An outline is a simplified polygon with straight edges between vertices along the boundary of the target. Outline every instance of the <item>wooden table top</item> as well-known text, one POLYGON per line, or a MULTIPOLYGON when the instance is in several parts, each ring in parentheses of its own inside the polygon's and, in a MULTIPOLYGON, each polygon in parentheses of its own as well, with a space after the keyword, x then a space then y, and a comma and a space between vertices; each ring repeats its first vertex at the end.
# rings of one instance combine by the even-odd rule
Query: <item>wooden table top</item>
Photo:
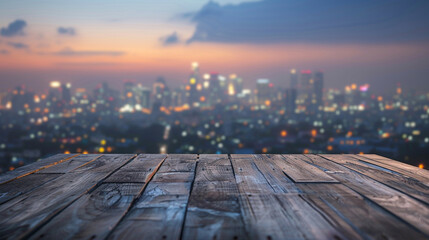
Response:
POLYGON ((427 239, 429 235, 429 171, 375 155, 272 155, 140 154, 118 154, 98 155, 60 154, 0 175, 0 239, 216 239, 427 239))

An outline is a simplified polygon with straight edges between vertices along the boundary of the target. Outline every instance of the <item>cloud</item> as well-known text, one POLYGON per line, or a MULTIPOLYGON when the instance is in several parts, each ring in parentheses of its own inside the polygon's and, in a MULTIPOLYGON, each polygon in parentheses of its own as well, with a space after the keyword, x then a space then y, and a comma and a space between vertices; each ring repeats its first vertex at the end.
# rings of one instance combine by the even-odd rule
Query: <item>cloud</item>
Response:
POLYGON ((316 43, 375 43, 421 41, 425 42, 429 41, 429 29, 426 25, 429 21, 429 1, 425 0, 408 1, 404 0, 393 1, 389 0, 380 0, 376 1, 368 0, 359 1, 345 0, 310 0, 304 1, 282 0, 265 0, 257 2, 248 2, 235 5, 222 5, 211 1, 205 5, 196 13, 182 15, 197 25, 193 34, 187 42, 261 43, 301 43, 305 42, 316 43))
POLYGON ((0 31, 0 35, 6 37, 11 37, 19 35, 23 35, 24 33, 23 31, 24 29, 27 25, 26 21, 18 19, 11 23, 6 27, 1 28, 0 31))
POLYGON ((53 55, 64 56, 111 56, 115 57, 117 56, 121 56, 125 54, 125 52, 119 51, 76 51, 72 49, 68 48, 66 48, 62 50, 57 52, 54 52, 53 55))
POLYGON ((28 49, 29 46, 26 44, 18 42, 8 42, 7 44, 12 47, 16 49, 28 49))
POLYGON ((63 35, 73 36, 76 35, 76 31, 75 30, 73 27, 58 27, 57 30, 58 34, 63 35))
POLYGON ((164 37, 161 37, 160 40, 164 46, 175 45, 173 44, 178 44, 180 41, 178 34, 175 32, 173 32, 173 33, 164 37))
POLYGON ((9 53, 9 51, 5 49, 0 49, 0 54, 3 55, 8 55, 9 53))

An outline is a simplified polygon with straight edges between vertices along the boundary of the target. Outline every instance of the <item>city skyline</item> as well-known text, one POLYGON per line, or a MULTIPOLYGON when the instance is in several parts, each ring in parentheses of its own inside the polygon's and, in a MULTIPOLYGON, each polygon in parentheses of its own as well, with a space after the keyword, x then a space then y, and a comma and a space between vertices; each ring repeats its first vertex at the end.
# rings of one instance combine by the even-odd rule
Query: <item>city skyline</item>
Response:
POLYGON ((10 170, 44 156, 56 153, 158 153, 305 153, 375 153, 396 158, 422 168, 429 165, 426 158, 429 141, 428 121, 429 107, 429 91, 422 94, 405 90, 400 86, 396 86, 394 93, 383 95, 376 94, 370 84, 349 84, 340 89, 325 88, 325 72, 302 69, 290 69, 288 79, 280 86, 265 78, 257 79, 251 89, 244 86, 241 76, 236 74, 223 74, 218 72, 204 73, 199 62, 191 62, 189 66, 190 72, 185 83, 178 87, 171 86, 169 81, 160 77, 146 85, 135 81, 123 81, 121 87, 112 87, 106 82, 101 82, 94 88, 75 86, 68 82, 52 81, 47 85, 45 93, 37 93, 19 85, 12 90, 0 92, 0 126, 2 130, 0 137, 0 155, 3 159, 0 171, 10 170))

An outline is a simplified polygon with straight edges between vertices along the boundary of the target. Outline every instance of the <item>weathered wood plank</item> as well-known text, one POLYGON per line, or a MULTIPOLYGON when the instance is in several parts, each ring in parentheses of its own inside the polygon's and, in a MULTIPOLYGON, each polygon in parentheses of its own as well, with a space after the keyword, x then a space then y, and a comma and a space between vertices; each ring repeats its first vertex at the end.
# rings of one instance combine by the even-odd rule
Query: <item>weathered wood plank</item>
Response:
POLYGON ((41 160, 31 164, 23 166, 18 168, 13 171, 10 171, 1 175, 0 176, 0 184, 3 184, 11 181, 18 178, 34 173, 43 169, 51 167, 57 164, 62 162, 67 161, 79 155, 80 154, 58 154, 45 159, 41 160))
POLYGON ((152 171, 142 183, 104 183, 93 191, 84 195, 51 220, 49 223, 44 226, 33 235, 34 239, 42 238, 55 239, 61 236, 61 238, 86 239, 104 239, 117 224, 126 213, 133 202, 141 193, 145 186, 144 182, 148 182, 152 176, 158 169, 165 157, 158 154, 158 158, 154 157, 147 157, 144 155, 140 155, 129 163, 114 173, 121 173, 121 176, 127 176, 127 173, 134 173, 140 169, 146 170, 151 168, 152 171))
POLYGON ((364 196, 404 221, 415 227, 427 235, 429 235, 429 209, 426 205, 398 191, 357 172, 351 170, 341 165, 316 155, 301 155, 303 160, 322 168, 329 174, 343 184, 364 196))
POLYGON ((43 169, 37 172, 37 174, 44 173, 42 174, 49 173, 66 173, 91 162, 102 156, 103 155, 97 154, 83 154, 75 157, 67 161, 60 163, 57 164, 51 167, 43 169))
POLYGON ((392 173, 390 170, 384 172, 384 168, 373 167, 373 164, 367 164, 349 155, 324 154, 319 156, 321 156, 325 158, 338 163, 345 167, 353 170, 371 178, 381 183, 389 186, 393 188, 409 195, 424 202, 429 204, 429 187, 416 179, 399 174, 392 173))
POLYGON ((231 161, 236 174, 236 178, 240 194, 239 196, 241 212, 245 226, 250 238, 255 239, 325 239, 344 238, 341 232, 336 229, 328 222, 323 217, 320 213, 313 208, 296 193, 275 193, 276 190, 281 191, 295 191, 292 183, 271 165, 269 161, 259 156, 246 155, 246 157, 241 155, 236 158, 232 154, 231 161), (239 178, 240 170, 242 175, 257 175, 257 178, 239 178), (289 184, 288 188, 284 189, 276 186, 283 184, 281 183, 289 184), (244 187, 240 187, 241 181, 248 181, 244 187), (265 192, 260 191, 261 186, 265 186, 265 192), (255 163, 259 163, 260 169, 255 163), (274 185, 269 184, 270 180, 274 185))
POLYGON ((154 170, 158 168, 160 163, 168 156, 166 155, 156 154, 140 154, 128 164, 123 167, 118 171, 109 176, 104 182, 119 183, 145 183, 148 176, 154 172, 154 170))
POLYGON ((0 185, 0 205, 20 195, 33 190, 47 182, 51 181, 56 178, 63 174, 32 174, 27 176, 20 178, 14 180, 0 185))
POLYGON ((396 161, 377 155, 373 154, 366 155, 349 155, 351 156, 365 162, 379 166, 404 175, 408 177, 414 178, 429 186, 429 171, 425 169, 421 169, 417 167, 396 161))
POLYGON ((271 185, 267 182, 263 175, 253 161, 253 155, 240 155, 232 154, 231 157, 232 166, 234 167, 235 177, 240 193, 247 194, 256 194, 258 193, 263 194, 267 194, 275 192, 271 185))
POLYGON ((297 194, 250 194, 248 195, 241 195, 240 199, 240 203, 247 231, 252 239, 345 239, 345 237, 339 232, 321 215, 297 194))
MULTIPOLYGON (((296 184, 287 178, 280 167, 275 163, 279 161, 281 167, 283 163, 283 156, 269 155, 258 155, 253 156, 253 160, 265 178, 277 193, 305 193, 300 186, 304 184, 305 185, 310 185, 302 183, 296 184)), ((359 236, 355 231, 348 226, 348 224, 343 221, 339 224, 331 219, 327 219, 325 215, 322 215, 334 229, 340 234, 350 239, 357 239, 359 236)), ((323 183, 317 182, 316 186, 322 184, 331 185, 328 183, 323 183)), ((319 214, 320 213, 320 209, 315 208, 319 214)), ((335 185, 340 185, 338 184, 332 184, 335 185)))
POLYGON ((92 192, 81 197, 55 217, 34 234, 30 239, 104 239, 121 218, 127 211, 128 207, 139 193, 143 184, 129 183, 103 183, 92 192))
POLYGON ((309 164, 299 158, 299 155, 288 154, 290 155, 274 155, 269 159, 272 161, 282 169, 285 174, 291 178, 294 182, 299 183, 338 183, 338 181, 331 177, 327 174, 321 170, 316 167, 309 164))
POLYGON ((194 173, 192 172, 165 172, 161 173, 157 173, 152 180, 152 182, 191 182, 193 181, 194 173))
POLYGON ((0 206, 0 235, 5 239, 13 239, 30 234, 33 230, 42 226, 53 217, 81 196, 93 188, 109 175, 110 173, 128 162, 134 155, 105 155, 85 166, 85 171, 79 171, 75 170, 65 174, 57 178, 53 181, 47 183, 38 188, 37 191, 32 191, 17 197, 1 205, 0 206))
POLYGON ((244 239, 248 238, 242 220, 238 199, 239 191, 233 173, 231 164, 227 156, 222 156, 212 160, 200 155, 199 162, 197 168, 195 180, 189 201, 183 232, 183 239, 244 239))
POLYGON ((253 156, 252 160, 258 168, 266 180, 274 190, 275 192, 280 193, 298 193, 301 191, 297 187, 295 183, 286 176, 283 170, 279 165, 282 166, 285 164, 283 157, 275 155, 262 155, 258 154, 253 156), (280 162, 280 165, 275 163, 280 162))
POLYGON ((414 229, 385 210, 377 205, 367 200, 363 197, 347 187, 340 184, 300 184, 298 187, 305 193, 301 195, 311 205, 323 212, 326 218, 328 218, 343 232, 348 239, 424 239, 425 237, 422 233, 414 229))
POLYGON ((195 154, 183 154, 183 156, 179 154, 171 154, 167 157, 168 161, 165 161, 162 165, 158 172, 160 173, 171 172, 194 172, 196 163, 197 155, 195 154))
POLYGON ((209 164, 213 166, 231 166, 229 159, 227 154, 200 154, 199 157, 199 163, 197 164, 202 165, 209 164))
MULTIPOLYGON (((178 180, 182 177, 169 175, 169 177, 177 180, 174 182, 154 181, 150 181, 141 196, 125 216, 113 230, 109 235, 107 239, 141 239, 142 237, 145 239, 180 239, 182 228, 192 184, 186 177, 183 182, 178 180)), ((157 178, 157 174, 164 173, 183 175, 183 172, 191 172, 193 180, 196 166, 197 155, 192 155, 192 159, 190 155, 184 155, 182 159, 179 155, 174 154, 167 157, 153 178, 157 178)))

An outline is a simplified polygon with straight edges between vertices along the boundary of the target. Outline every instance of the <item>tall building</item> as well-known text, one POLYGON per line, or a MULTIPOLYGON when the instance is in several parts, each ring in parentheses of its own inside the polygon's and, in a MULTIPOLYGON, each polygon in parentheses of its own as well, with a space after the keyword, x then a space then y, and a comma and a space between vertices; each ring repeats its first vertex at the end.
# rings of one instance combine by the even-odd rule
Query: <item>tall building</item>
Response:
POLYGON ((290 88, 285 90, 285 99, 286 111, 288 114, 292 114, 295 113, 296 108, 297 90, 293 88, 290 88))
POLYGON ((70 104, 71 98, 71 84, 69 83, 65 84, 62 84, 62 88, 61 86, 62 92, 62 99, 65 103, 66 105, 70 104))
POLYGON ((199 97, 198 90, 197 88, 200 83, 199 78, 199 65, 197 62, 193 62, 191 65, 191 70, 192 70, 191 74, 189 78, 189 87, 190 85, 189 92, 189 100, 188 102, 191 107, 197 105, 199 102, 199 97))
POLYGON ((323 104, 323 96, 324 80, 324 76, 323 72, 319 71, 316 71, 314 74, 313 92, 312 97, 312 104, 314 109, 312 110, 318 110, 320 106, 324 105, 323 104))
POLYGON ((264 104, 267 100, 271 100, 270 82, 269 79, 258 79, 257 82, 257 102, 260 104, 264 104))
POLYGON ((167 85, 166 84, 165 79, 161 77, 159 77, 155 82, 153 85, 153 99, 154 99, 153 103, 161 106, 168 107, 171 105, 171 94, 169 89, 167 85))
POLYGON ((222 90, 219 79, 219 74, 215 72, 211 72, 213 73, 210 73, 209 84, 209 89, 208 87, 209 93, 209 103, 210 105, 214 105, 218 103, 222 100, 222 90))
POLYGON ((290 88, 293 89, 297 89, 298 87, 298 75, 296 69, 291 69, 290 72, 290 88))

